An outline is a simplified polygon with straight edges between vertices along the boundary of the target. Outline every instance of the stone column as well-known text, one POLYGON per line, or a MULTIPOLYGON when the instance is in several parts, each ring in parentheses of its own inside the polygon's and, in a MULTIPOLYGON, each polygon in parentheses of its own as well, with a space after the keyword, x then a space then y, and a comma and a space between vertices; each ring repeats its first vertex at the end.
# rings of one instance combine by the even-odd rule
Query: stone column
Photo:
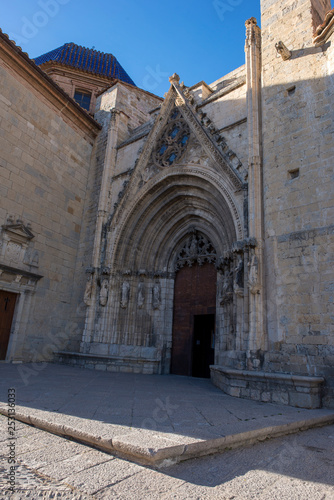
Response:
POLYGON ((98 284, 97 282, 99 277, 101 264, 101 249, 103 228, 107 221, 110 209, 109 204, 109 194, 111 183, 111 179, 114 172, 116 159, 116 149, 118 138, 119 118, 120 112, 112 108, 109 125, 103 170, 101 181, 100 191, 95 230, 94 243, 91 268, 88 270, 92 274, 90 286, 90 300, 86 302, 87 310, 84 333, 83 334, 81 350, 85 351, 85 344, 89 343, 92 339, 94 328, 96 310, 97 298, 99 294, 98 284))
MULTIPOLYGON (((250 18, 246 23, 246 43, 245 47, 246 59, 246 70, 247 92, 249 153, 248 164, 249 168, 248 181, 249 238, 256 238, 257 246, 250 252, 248 266, 249 306, 249 324, 248 357, 252 359, 254 351, 264 350, 266 346, 266 340, 264 314, 264 303, 263 248, 263 191, 261 139, 262 135, 261 118, 261 31, 255 18, 250 18)), ((257 367, 255 362, 252 367, 257 367)))

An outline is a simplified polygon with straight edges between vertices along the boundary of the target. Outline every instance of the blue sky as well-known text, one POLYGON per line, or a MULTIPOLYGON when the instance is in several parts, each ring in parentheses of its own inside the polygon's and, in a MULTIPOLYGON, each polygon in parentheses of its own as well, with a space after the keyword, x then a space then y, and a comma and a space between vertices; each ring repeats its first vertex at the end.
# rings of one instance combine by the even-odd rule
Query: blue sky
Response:
POLYGON ((169 88, 168 77, 176 71, 187 86, 202 80, 211 83, 244 63, 245 20, 253 16, 260 22, 260 0, 194 0, 186 2, 179 0, 98 0, 94 2, 86 0, 12 0, 8 2, 3 2, 1 8, 1 29, 11 37, 31 57, 35 57, 62 45, 67 42, 73 42, 83 46, 110 53, 116 57, 138 86, 162 96, 169 88))

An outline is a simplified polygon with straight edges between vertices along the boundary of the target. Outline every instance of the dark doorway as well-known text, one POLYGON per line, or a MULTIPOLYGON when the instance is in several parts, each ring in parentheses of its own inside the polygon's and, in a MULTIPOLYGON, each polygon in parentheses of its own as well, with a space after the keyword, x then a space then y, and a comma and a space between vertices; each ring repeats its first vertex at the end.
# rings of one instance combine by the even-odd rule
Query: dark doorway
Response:
POLYGON ((10 334, 11 328, 15 305, 17 297, 17 294, 3 291, 0 291, 0 360, 4 360, 6 357, 10 334))
MULTIPOLYGON (((206 370, 206 375, 203 375, 196 361, 196 368, 194 372, 193 356, 197 355, 194 350, 195 328, 196 330, 196 335, 200 335, 199 331, 202 320, 194 318, 206 317, 207 329, 212 329, 216 312, 216 292, 217 270, 213 264, 207 263, 201 266, 196 264, 191 267, 186 266, 177 272, 175 280, 174 297, 173 328, 171 369, 171 373, 179 375, 194 376, 209 376, 208 372, 209 360, 209 352, 207 353, 206 370)), ((212 334, 210 330, 208 337, 212 334)), ((199 337, 195 340, 202 340, 199 337)))
POLYGON ((210 378, 210 371, 209 366, 214 364, 215 316, 213 313, 208 315, 195 315, 194 318, 193 352, 192 365, 192 376, 197 377, 210 378))

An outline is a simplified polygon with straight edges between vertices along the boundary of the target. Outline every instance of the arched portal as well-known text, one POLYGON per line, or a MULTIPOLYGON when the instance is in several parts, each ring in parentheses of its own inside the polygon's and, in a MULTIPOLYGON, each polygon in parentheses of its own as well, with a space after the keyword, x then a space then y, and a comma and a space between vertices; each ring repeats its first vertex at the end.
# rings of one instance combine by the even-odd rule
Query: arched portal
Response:
POLYGON ((215 331, 217 270, 212 263, 206 263, 201 266, 197 264, 191 267, 187 266, 178 271, 175 279, 174 300, 172 346, 171 373, 190 376, 206 377, 210 376, 209 366, 214 363, 214 341, 215 331))
MULTIPOLYGON (((142 187, 137 195, 127 202, 113 218, 107 237, 105 254, 102 269, 110 272, 107 302, 103 305, 102 300, 93 318, 84 347, 91 353, 112 356, 114 362, 128 370, 138 370, 144 373, 170 373, 173 342, 173 320, 175 281, 188 271, 178 271, 191 265, 196 271, 195 284, 191 287, 200 291, 203 282, 210 283, 210 291, 207 295, 207 302, 193 297, 195 307, 192 311, 192 323, 188 334, 193 340, 200 331, 206 320, 217 325, 217 351, 222 342, 221 310, 214 319, 216 308, 216 283, 218 272, 215 265, 227 249, 231 248, 232 244, 243 236, 241 220, 243 192, 229 194, 220 174, 198 166, 194 168, 185 166, 161 173, 142 187), (208 273, 206 280, 202 273, 208 273), (202 318, 211 314, 211 318, 202 318)), ((193 368, 188 365, 187 374, 193 375, 193 368)), ((196 353, 191 350, 191 361, 196 353)), ((204 375, 199 366, 198 375, 204 375)), ((99 278, 102 291, 103 279, 99 278)), ((211 361, 207 359, 206 368, 211 361)))

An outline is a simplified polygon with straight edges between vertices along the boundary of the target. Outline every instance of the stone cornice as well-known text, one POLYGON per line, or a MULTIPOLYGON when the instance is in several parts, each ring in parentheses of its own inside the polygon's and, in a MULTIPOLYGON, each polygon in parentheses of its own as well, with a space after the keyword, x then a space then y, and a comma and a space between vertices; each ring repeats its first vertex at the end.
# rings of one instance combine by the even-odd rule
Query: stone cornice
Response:
POLYGON ((317 27, 315 31, 315 34, 313 38, 313 43, 317 46, 319 46, 325 43, 330 37, 334 32, 334 9, 333 9, 327 13, 325 17, 324 23, 317 27))
POLYGON ((24 276, 32 280, 36 281, 40 280, 44 276, 34 273, 18 268, 16 268, 0 263, 0 271, 11 274, 24 276))
POLYGON ((43 96, 44 100, 50 105, 58 110, 62 115, 63 119, 73 127, 79 128, 81 132, 87 135, 91 141, 95 139, 102 127, 72 99, 45 73, 18 47, 4 34, 0 30, 0 55, 6 65, 11 72, 17 74, 27 82, 31 87, 33 92, 38 92, 39 96, 43 96))
POLYGON ((202 86, 206 87, 206 89, 212 93, 214 92, 212 88, 204 81, 203 80, 188 88, 188 91, 191 91, 197 89, 197 88, 202 86))
POLYGON ((216 91, 210 96, 197 106, 197 110, 216 100, 226 95, 242 86, 246 84, 246 76, 242 76, 237 78, 234 82, 225 87, 221 88, 220 90, 216 91))

